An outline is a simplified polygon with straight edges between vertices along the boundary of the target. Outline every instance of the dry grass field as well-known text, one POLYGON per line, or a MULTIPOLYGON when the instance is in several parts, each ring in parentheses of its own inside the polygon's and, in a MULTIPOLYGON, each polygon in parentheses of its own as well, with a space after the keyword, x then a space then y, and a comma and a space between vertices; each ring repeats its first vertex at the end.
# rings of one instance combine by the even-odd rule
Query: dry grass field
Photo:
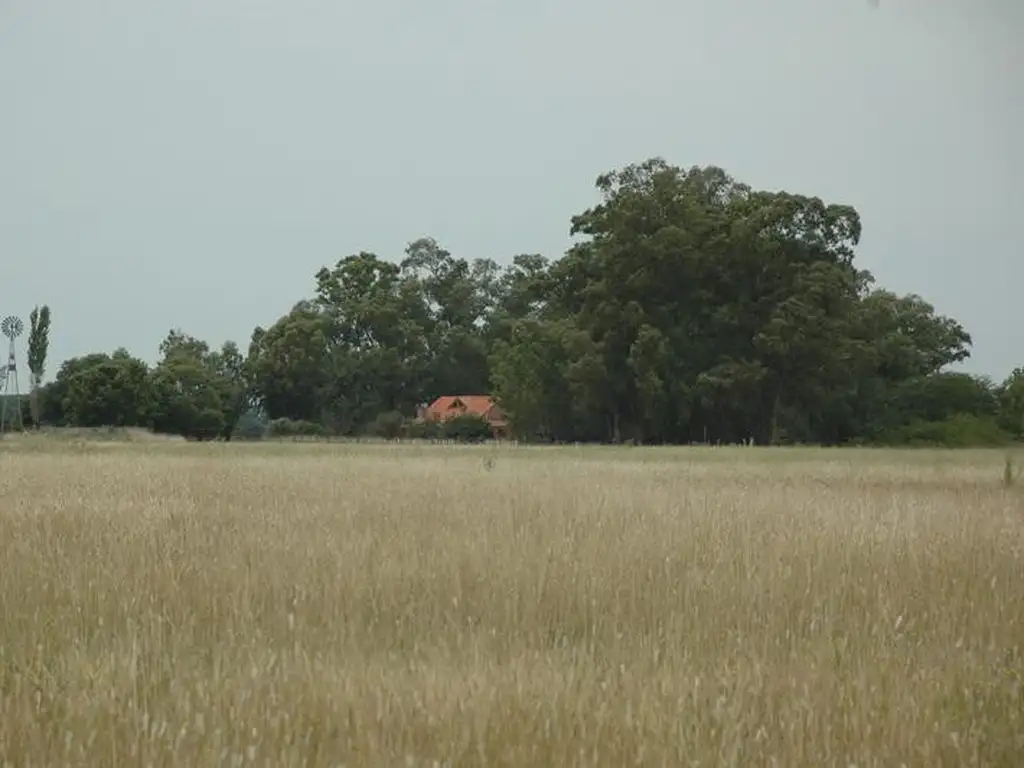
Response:
POLYGON ((0 445, 0 762, 4 766, 852 766, 1020 766, 1024 756, 1024 491, 1001 486, 1001 453, 698 449, 523 449, 302 445, 64 445, 24 441, 0 445))

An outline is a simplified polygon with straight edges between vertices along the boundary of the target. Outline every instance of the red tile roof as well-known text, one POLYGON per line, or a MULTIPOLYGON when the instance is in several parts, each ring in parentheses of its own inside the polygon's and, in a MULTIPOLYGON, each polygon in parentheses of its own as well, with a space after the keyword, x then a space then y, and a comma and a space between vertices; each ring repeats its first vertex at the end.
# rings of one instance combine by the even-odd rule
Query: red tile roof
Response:
POLYGON ((441 420, 462 414, 470 414, 487 418, 493 421, 503 421, 504 417, 492 397, 484 395, 450 395, 440 397, 428 406, 424 415, 428 420, 441 420))

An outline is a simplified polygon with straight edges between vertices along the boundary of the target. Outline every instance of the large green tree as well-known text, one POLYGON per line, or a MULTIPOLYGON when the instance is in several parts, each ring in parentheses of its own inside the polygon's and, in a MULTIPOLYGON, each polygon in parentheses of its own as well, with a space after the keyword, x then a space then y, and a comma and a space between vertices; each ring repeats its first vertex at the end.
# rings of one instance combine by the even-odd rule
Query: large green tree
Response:
MULTIPOLYGON (((694 440, 779 442, 788 441, 841 442, 870 432, 889 403, 894 385, 911 377, 932 376, 967 356, 971 339, 959 325, 916 296, 901 297, 871 289, 872 277, 853 264, 862 224, 854 208, 792 193, 753 190, 716 167, 679 168, 656 158, 602 175, 596 182, 601 202, 572 218, 571 233, 579 239, 562 260, 516 265, 505 274, 508 286, 495 314, 504 329, 495 335, 495 387, 500 393, 516 392, 514 412, 538 414, 543 407, 526 407, 525 393, 545 391, 529 382, 539 375, 521 360, 532 359, 529 350, 513 350, 537 334, 511 337, 519 315, 569 324, 586 338, 590 352, 580 358, 592 375, 578 377, 573 396, 589 403, 584 416, 575 408, 576 418, 606 426, 602 439, 685 442, 694 440), (511 371, 522 371, 518 385, 511 371)), ((580 421, 574 422, 579 434, 590 434, 580 421)))
POLYGON ((257 405, 269 419, 289 418, 294 420, 315 421, 323 419, 327 385, 330 379, 330 319, 310 302, 304 301, 297 304, 285 315, 267 329, 258 326, 253 332, 248 355, 247 368, 257 405))
POLYGON ((492 319, 500 289, 500 268, 492 260, 480 259, 471 263, 464 259, 454 257, 431 238, 422 238, 409 244, 400 266, 402 276, 409 281, 409 290, 414 297, 418 291, 426 311, 417 313, 417 331, 423 333, 429 354, 426 364, 425 397, 430 400, 442 394, 486 392, 489 386, 488 347, 485 328, 492 319))
POLYGON ((160 346, 161 360, 151 374, 155 405, 152 422, 154 429, 197 439, 230 438, 239 419, 248 406, 248 385, 245 362, 234 342, 226 342, 219 351, 211 351, 207 343, 176 329, 170 332, 160 346))
POLYGON ((600 176, 596 184, 603 200, 572 219, 572 233, 583 238, 553 270, 553 312, 572 318, 602 351, 607 379, 602 383, 611 439, 691 440, 709 431, 712 439, 775 441, 786 428, 781 417, 819 405, 830 383, 842 378, 843 362, 834 343, 856 298, 861 275, 852 267, 853 250, 860 236, 860 221, 854 209, 788 193, 755 192, 715 167, 682 169, 655 159, 600 176))
POLYGON ((411 412, 422 398, 429 371, 431 348, 429 313, 421 285, 409 275, 403 275, 399 265, 364 252, 340 259, 332 269, 324 268, 316 274, 314 303, 324 322, 326 366, 321 387, 326 417, 336 430, 347 433, 366 430, 378 414, 388 412, 411 412))
POLYGON ((149 426, 155 403, 148 367, 144 362, 132 356, 125 349, 119 349, 111 354, 92 354, 66 361, 59 370, 48 397, 58 401, 63 417, 60 421, 70 426, 89 427, 116 426, 149 426))

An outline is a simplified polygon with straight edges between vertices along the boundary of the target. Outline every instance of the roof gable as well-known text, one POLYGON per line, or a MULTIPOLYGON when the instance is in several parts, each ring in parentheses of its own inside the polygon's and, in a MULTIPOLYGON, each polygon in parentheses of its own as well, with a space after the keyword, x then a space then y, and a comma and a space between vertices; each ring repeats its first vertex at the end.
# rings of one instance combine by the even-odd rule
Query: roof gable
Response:
POLYGON ((486 416, 496 404, 492 397, 485 395, 448 395, 437 398, 427 409, 428 413, 435 416, 450 415, 452 411, 456 411, 477 416, 486 416))

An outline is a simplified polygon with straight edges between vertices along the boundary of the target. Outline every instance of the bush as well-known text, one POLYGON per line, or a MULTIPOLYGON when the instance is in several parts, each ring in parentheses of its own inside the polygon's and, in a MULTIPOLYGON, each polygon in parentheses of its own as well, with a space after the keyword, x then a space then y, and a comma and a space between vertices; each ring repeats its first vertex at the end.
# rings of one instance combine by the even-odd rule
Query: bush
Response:
POLYGON ((470 414, 464 414, 445 421, 441 423, 441 438, 463 442, 480 442, 490 439, 493 435, 490 423, 484 418, 470 414))
POLYGON ((225 425, 225 419, 222 411, 212 408, 206 408, 199 411, 188 425, 187 429, 182 430, 181 434, 188 439, 203 441, 216 439, 223 433, 225 425))
POLYGON ((390 440, 397 439, 403 435, 404 419, 402 414, 397 411, 389 411, 387 412, 379 413, 371 424, 371 431, 375 436, 390 440))
POLYGON ((281 418, 270 421, 268 433, 271 437, 309 437, 322 436, 326 433, 323 426, 317 423, 303 420, 293 420, 286 418, 281 418))
POLYGON ((966 414, 958 414, 941 421, 915 421, 908 425, 888 431, 881 436, 878 441, 883 444, 897 446, 928 446, 954 448, 1002 446, 1012 442, 1012 436, 1000 428, 994 419, 966 414))
POLYGON ((413 421, 405 425, 404 433, 405 437, 412 439, 435 440, 441 438, 441 424, 431 421, 413 421))
POLYGON ((265 419, 261 418, 255 411, 247 411, 240 416, 231 435, 232 439, 241 440, 261 440, 267 435, 269 426, 265 419))

